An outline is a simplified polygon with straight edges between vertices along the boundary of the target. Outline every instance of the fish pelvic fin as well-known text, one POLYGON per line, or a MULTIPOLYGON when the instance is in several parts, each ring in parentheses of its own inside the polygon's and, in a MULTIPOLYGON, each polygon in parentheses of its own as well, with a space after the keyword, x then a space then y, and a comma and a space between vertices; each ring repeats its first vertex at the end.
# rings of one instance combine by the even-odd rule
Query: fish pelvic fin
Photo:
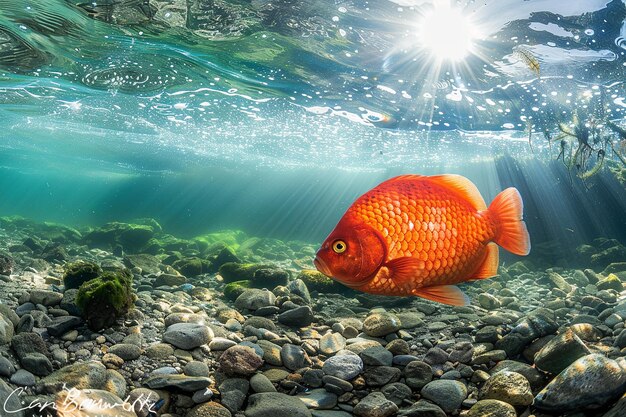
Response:
POLYGON ((424 272, 425 267, 425 263, 417 258, 411 257, 400 257, 387 262, 384 266, 389 270, 389 276, 397 286, 407 288, 407 287, 411 288, 421 284, 421 278, 424 272))
POLYGON ((479 267, 472 275, 470 279, 483 279, 490 278, 497 275, 497 271, 499 263, 499 250, 497 244, 491 242, 486 245, 486 253, 484 259, 482 263, 479 267))
POLYGON ((526 225, 523 219, 523 202, 519 192, 514 186, 506 189, 497 195, 487 210, 496 224, 496 231, 494 241, 508 251, 518 255, 528 255, 530 251, 531 245, 530 239, 526 225))
POLYGON ((422 287, 414 290, 413 294, 420 297, 444 304, 456 306, 466 306, 470 304, 470 300, 468 296, 460 290, 457 286, 449 285, 436 286, 422 287))

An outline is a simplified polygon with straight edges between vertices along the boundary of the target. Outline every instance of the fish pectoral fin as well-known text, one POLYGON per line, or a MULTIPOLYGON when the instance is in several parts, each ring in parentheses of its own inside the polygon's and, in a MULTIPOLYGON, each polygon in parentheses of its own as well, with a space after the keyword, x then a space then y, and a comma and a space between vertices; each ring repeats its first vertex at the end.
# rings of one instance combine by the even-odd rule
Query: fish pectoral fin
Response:
POLYGON ((423 275, 425 267, 425 263, 417 258, 411 257, 401 257, 392 260, 386 263, 385 266, 389 271, 389 277, 393 280, 395 284, 401 287, 405 287, 407 285, 413 285, 420 284, 419 280, 416 283, 416 278, 419 278, 423 275))
POLYGON ((468 296, 460 290, 457 286, 449 285, 443 285, 439 286, 433 286, 417 288, 413 292, 414 295, 444 304, 456 306, 466 306, 470 304, 470 300, 468 296))
POLYGON ((472 274, 470 279, 481 279, 490 278, 497 275, 497 271, 499 262, 499 250, 497 244, 490 242, 486 247, 486 253, 483 261, 476 271, 472 274))

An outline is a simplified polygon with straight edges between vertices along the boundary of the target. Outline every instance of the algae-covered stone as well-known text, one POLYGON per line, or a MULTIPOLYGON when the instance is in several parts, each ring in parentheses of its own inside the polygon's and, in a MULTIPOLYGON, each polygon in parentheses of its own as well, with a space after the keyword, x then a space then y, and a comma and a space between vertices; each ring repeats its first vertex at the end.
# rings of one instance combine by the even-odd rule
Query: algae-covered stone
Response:
POLYGON ((206 251, 209 252, 215 251, 215 255, 209 255, 209 259, 211 260, 212 268, 217 271, 223 264, 231 262, 234 263, 241 263, 241 261, 232 248, 224 244, 219 244, 218 247, 210 248, 206 251))
POLYGON ((224 295, 226 299, 233 301, 237 299, 245 290, 251 287, 251 280, 243 280, 239 281, 232 282, 228 284, 224 287, 224 295))
POLYGON ((128 270, 125 269, 114 272, 105 272, 95 279, 85 282, 79 289, 76 298, 76 305, 81 309, 83 316, 91 329, 96 331, 113 324, 116 319, 126 314, 134 302, 134 297, 132 291, 132 276, 128 270))
POLYGON ((137 250, 146 245, 153 236, 155 232, 154 227, 150 225, 140 224, 133 224, 117 222, 110 222, 87 233, 84 237, 85 242, 91 245, 100 247, 111 248, 115 247, 115 245, 120 244, 126 249, 132 251, 137 250))
MULTIPOLYGON (((268 268, 272 268, 271 265, 254 264, 248 263, 247 264, 231 262, 228 262, 221 265, 219 269, 219 273, 222 277, 225 283, 227 283, 244 280, 253 281, 255 272, 259 269, 268 268)), ((268 284, 267 288, 270 288, 268 284)))
POLYGON ((606 290, 611 289, 620 292, 624 289, 621 281, 617 275, 611 273, 608 277, 599 281, 596 285, 599 290, 606 290))
POLYGON ((69 289, 79 288, 84 283, 99 276, 103 272, 99 265, 93 262, 83 260, 66 264, 64 268, 63 282, 66 290, 69 289))
POLYGON ((178 271, 184 275, 189 276, 196 276, 205 273, 209 273, 211 270, 211 262, 207 260, 196 257, 192 257, 186 258, 174 262, 172 266, 178 271))
POLYGON ((335 281, 316 270, 310 269, 304 269, 298 274, 297 279, 301 279, 306 285, 310 291, 317 291, 323 293, 335 293, 345 287, 335 282, 335 281))

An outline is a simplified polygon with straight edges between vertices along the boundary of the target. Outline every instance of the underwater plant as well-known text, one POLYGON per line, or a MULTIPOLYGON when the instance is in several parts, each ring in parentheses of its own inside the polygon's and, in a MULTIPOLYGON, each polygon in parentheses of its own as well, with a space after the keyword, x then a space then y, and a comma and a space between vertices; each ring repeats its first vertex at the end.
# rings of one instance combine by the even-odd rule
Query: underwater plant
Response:
POLYGON ((76 296, 76 305, 81 309, 83 316, 92 330, 96 331, 111 325, 119 318, 127 313, 134 303, 134 296, 132 290, 132 275, 129 270, 125 269, 114 271, 107 271, 95 278, 86 282, 81 285, 76 296))

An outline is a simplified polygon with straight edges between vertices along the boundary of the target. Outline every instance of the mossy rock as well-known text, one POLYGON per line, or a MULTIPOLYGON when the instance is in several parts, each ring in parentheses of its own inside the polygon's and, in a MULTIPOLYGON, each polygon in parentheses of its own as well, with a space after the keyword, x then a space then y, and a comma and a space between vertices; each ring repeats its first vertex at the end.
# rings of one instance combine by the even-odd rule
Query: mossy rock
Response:
POLYGON ((147 245, 153 236, 155 232, 152 226, 143 224, 137 224, 117 222, 110 222, 89 232, 84 236, 84 240, 87 244, 108 249, 112 248, 119 244, 123 246, 126 251, 135 252, 147 245))
POLYGON ((259 269, 275 268, 271 265, 247 263, 228 262, 221 265, 219 269, 219 273, 223 278, 225 283, 229 283, 244 280, 253 280, 255 272, 259 269))
POLYGON ((137 218, 139 219, 135 219, 130 223, 141 225, 150 226, 154 232, 158 234, 163 232, 162 226, 159 223, 159 222, 152 218, 137 218))
POLYGON ((76 304, 81 310, 83 316, 92 330, 97 331, 110 326, 115 322, 117 318, 121 317, 127 313, 134 303, 134 296, 132 292, 132 274, 126 269, 113 272, 105 272, 96 278, 86 282, 80 287, 76 296, 76 304))
POLYGON ((28 229, 34 229, 37 225, 35 222, 22 216, 16 215, 9 216, 4 216, 0 217, 0 226, 4 229, 8 230, 23 229, 21 230, 28 229))
POLYGON ((59 262, 67 260, 69 256, 65 248, 57 243, 53 243, 46 246, 41 254, 41 258, 47 261, 51 262, 55 261, 59 262))
POLYGON ((142 250, 146 253, 152 254, 154 255, 173 251, 182 252, 191 249, 197 249, 197 244, 193 241, 178 238, 168 234, 164 234, 149 240, 142 250))
POLYGON ((328 292, 335 292, 342 287, 341 285, 336 283, 335 281, 316 270, 312 269, 304 269, 298 274, 297 279, 301 279, 305 283, 307 287, 310 291, 316 291, 325 293, 328 292))
POLYGON ((168 254, 158 255, 157 258, 159 258, 163 264, 168 265, 172 265, 176 262, 183 259, 183 255, 178 251, 173 251, 168 254))
POLYGON ((599 290, 605 290, 612 289, 620 293, 623 289, 623 285, 619 277, 611 272, 608 277, 604 279, 599 281, 596 285, 599 290))
POLYGON ((64 270, 63 282, 66 290, 68 289, 79 288, 82 284, 99 276, 103 272, 99 265, 88 261, 76 261, 65 265, 64 270))
POLYGON ((258 288, 267 288, 271 289, 277 286, 282 286, 287 285, 290 277, 289 272, 283 269, 279 268, 259 268, 254 272, 252 282, 253 280, 253 287, 258 288))
POLYGON ((224 297, 231 301, 235 301, 246 289, 251 288, 251 280, 242 280, 241 281, 237 281, 227 284, 224 288, 224 297))
POLYGON ((154 235, 154 231, 151 226, 143 225, 133 225, 129 228, 120 233, 119 242, 124 248, 134 250, 141 248, 147 244, 154 235))
POLYGON ((230 247, 222 243, 212 244, 206 251, 207 255, 207 259, 211 260, 214 270, 216 273, 222 265, 226 263, 232 262, 237 263, 241 263, 241 259, 237 256, 234 250, 230 247))
POLYGON ((44 222, 36 227, 37 236, 43 239, 55 242, 62 243, 74 242, 79 241, 82 237, 81 233, 75 229, 61 224, 50 222, 44 222))
POLYGON ((210 272, 211 268, 211 262, 207 260, 196 257, 189 257, 191 258, 186 258, 176 261, 171 266, 182 274, 186 276, 196 276, 201 274, 210 272))

